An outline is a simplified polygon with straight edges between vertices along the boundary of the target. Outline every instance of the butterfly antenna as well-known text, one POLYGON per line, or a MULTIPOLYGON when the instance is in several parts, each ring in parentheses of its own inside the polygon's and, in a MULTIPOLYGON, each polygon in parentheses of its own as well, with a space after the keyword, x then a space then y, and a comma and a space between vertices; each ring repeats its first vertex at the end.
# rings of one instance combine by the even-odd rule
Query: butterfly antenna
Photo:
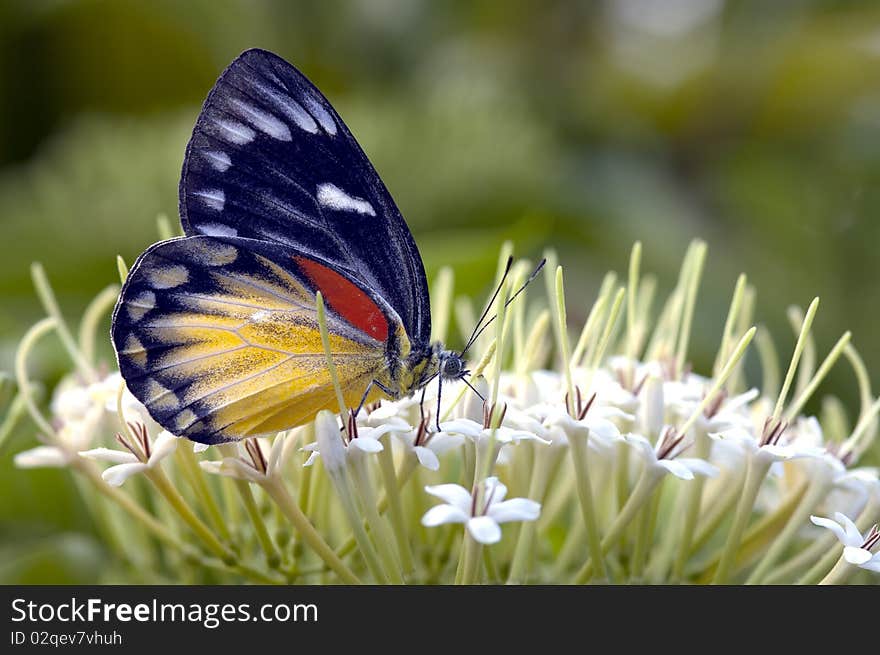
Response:
POLYGON ((500 281, 479 319, 476 323, 474 329, 463 350, 462 355, 473 344, 478 335, 478 332, 482 323, 486 318, 494 303, 512 267, 513 257, 509 256, 507 260, 504 272, 500 281))
MULTIPOLYGON (((507 307, 513 302, 538 275, 546 263, 546 259, 542 259, 529 277, 523 284, 506 302, 504 306, 507 307)), ((489 325, 497 318, 497 314, 488 319, 480 328, 479 322, 475 328, 474 332, 461 352, 462 357, 467 351, 476 341, 489 325)), ((497 295, 501 285, 499 287, 489 304, 489 308, 497 295)), ((488 307, 481 320, 481 322, 488 312, 488 307)), ((503 284, 504 278, 501 279, 503 284)))
POLYGON ((484 396, 464 377, 462 377, 461 380, 479 397, 481 401, 485 402, 486 400, 484 396))

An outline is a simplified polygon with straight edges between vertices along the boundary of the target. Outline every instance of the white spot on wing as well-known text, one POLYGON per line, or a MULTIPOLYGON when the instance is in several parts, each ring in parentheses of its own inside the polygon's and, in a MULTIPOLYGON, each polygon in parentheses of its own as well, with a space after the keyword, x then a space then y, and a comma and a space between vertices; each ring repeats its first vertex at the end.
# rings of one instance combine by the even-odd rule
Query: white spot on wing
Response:
POLYGON ((312 117, 302 106, 289 96, 279 94, 266 86, 254 83, 257 90, 274 104, 276 109, 282 113, 300 128, 307 132, 314 134, 318 132, 318 125, 312 117))
POLYGON ((155 294, 151 291, 144 291, 126 303, 126 309, 130 319, 134 322, 141 320, 146 313, 155 307, 155 303, 156 299, 155 294))
POLYGON ((225 172, 231 165, 231 161, 228 155, 221 151, 205 151, 203 154, 208 163, 216 170, 220 172, 225 172))
POLYGON ((233 227, 217 223, 205 223, 196 226, 199 232, 208 236, 225 237, 233 237, 238 235, 237 230, 233 227))
POLYGON ((337 133, 337 127, 335 122, 331 115, 322 105, 318 100, 305 93, 303 99, 305 105, 326 132, 332 136, 337 133))
POLYGON ((162 410, 174 409, 178 407, 180 403, 174 392, 165 387, 160 383, 153 379, 149 379, 146 384, 145 393, 147 397, 146 404, 162 410))
POLYGON ((278 118, 247 103, 234 98, 231 102, 239 111, 239 115, 256 128, 273 138, 283 141, 291 141, 291 134, 287 126, 278 118))
POLYGON ((199 197, 207 207, 219 211, 223 210, 225 203, 225 194, 223 190, 219 189, 208 189, 210 190, 193 191, 191 195, 199 197))
POLYGON ((188 409, 184 409, 173 419, 175 428, 180 432, 188 428, 198 420, 198 418, 192 410, 188 409))
POLYGON ((141 367, 145 366, 147 362, 147 353, 141 341, 135 335, 129 335, 125 342, 123 351, 122 349, 119 354, 127 356, 130 361, 141 367))
POLYGON ((354 211, 363 214, 374 216, 376 215, 375 211, 370 203, 362 199, 356 198, 349 195, 334 185, 328 183, 319 185, 317 191, 317 200, 321 205, 332 209, 354 211))
POLYGON ((182 265, 173 264, 168 266, 157 266, 146 271, 146 275, 149 282, 154 288, 161 289, 167 289, 176 287, 187 282, 189 278, 188 270, 182 265))
POLYGON ((238 145, 243 145, 248 143, 254 139, 256 133, 252 129, 238 122, 220 119, 213 122, 220 128, 220 137, 232 143, 238 145))
POLYGON ((234 246, 227 244, 204 239, 193 239, 190 244, 190 249, 195 258, 201 263, 207 266, 222 266, 227 265, 235 261, 238 255, 238 251, 234 246))

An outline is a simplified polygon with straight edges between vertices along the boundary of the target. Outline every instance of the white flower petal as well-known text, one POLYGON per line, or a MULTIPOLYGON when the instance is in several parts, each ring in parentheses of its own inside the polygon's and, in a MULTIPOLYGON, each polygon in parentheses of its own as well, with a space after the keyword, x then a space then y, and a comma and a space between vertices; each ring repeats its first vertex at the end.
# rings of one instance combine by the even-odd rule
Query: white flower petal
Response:
POLYGON ((355 448, 366 453, 374 453, 382 451, 384 448, 383 444, 376 439, 362 436, 351 440, 349 443, 349 448, 355 448))
POLYGON ((685 465, 695 474, 711 478, 719 475, 719 469, 713 465, 701 459, 695 458, 677 458, 677 461, 685 465))
POLYGON ((117 487, 122 485, 128 478, 147 470, 149 467, 145 464, 138 462, 133 463, 126 463, 113 466, 107 469, 102 473, 102 477, 109 485, 117 487))
POLYGON ((440 456, 449 451, 460 446, 464 443, 464 438, 459 435, 452 435, 440 433, 434 433, 427 442, 427 447, 437 455, 440 456))
POLYGON ((676 460, 670 460, 662 459, 657 461, 656 465, 664 469, 679 478, 685 480, 691 480, 695 478, 694 474, 688 466, 681 462, 676 460))
POLYGON ((875 553, 869 561, 864 563, 860 566, 864 569, 880 573, 880 553, 875 553))
POLYGON ((404 422, 393 422, 389 421, 375 427, 369 427, 364 430, 359 430, 360 438, 365 437, 376 440, 389 433, 403 433, 410 432, 414 429, 404 422))
POLYGON ((642 424, 647 434, 654 435, 659 435, 663 428, 664 424, 665 411, 663 382, 659 377, 650 376, 646 381, 643 387, 643 391, 645 400, 642 405, 642 424))
POLYGON ((39 446, 19 453, 14 456, 14 465, 19 468, 57 468, 66 466, 68 463, 68 456, 64 451, 57 447, 53 446, 39 446))
POLYGON ((440 464, 437 455, 429 448, 421 446, 416 446, 414 449, 415 454, 420 464, 429 470, 434 471, 438 471, 440 464))
POLYGON ((258 482, 265 479, 265 475, 255 469, 239 458, 233 457, 228 457, 218 461, 204 461, 200 462, 201 468, 207 472, 222 475, 228 477, 258 482))
POLYGON ((719 432, 715 432, 709 433, 709 437, 715 440, 724 441, 738 444, 747 451, 753 451, 757 449, 757 442, 755 437, 748 431, 741 427, 737 427, 719 432))
POLYGON ((846 535, 846 544, 852 546, 862 545, 863 538, 858 528, 851 519, 841 512, 835 512, 835 518, 844 530, 846 535))
POLYGON ((484 502, 485 502, 491 499, 492 504, 503 501, 508 491, 507 487, 495 476, 491 476, 484 481, 484 502))
POLYGON ((845 546, 843 554, 845 560, 853 565, 860 566, 864 565, 872 559, 872 555, 868 550, 853 546, 845 546))
POLYGON ((150 466, 155 466, 163 459, 175 451, 179 442, 180 438, 164 429, 159 434, 153 443, 151 455, 148 462, 150 466))
POLYGON ((439 424, 443 433, 455 434, 465 436, 471 438, 478 438, 481 434, 483 430, 482 424, 476 422, 466 418, 456 419, 439 424))
POLYGON ((445 484, 429 486, 424 487, 426 492, 456 507, 469 514, 472 501, 471 494, 463 487, 457 484, 449 483, 445 484))
POLYGON ((497 503, 493 503, 488 512, 488 515, 499 524, 512 521, 531 521, 535 520, 540 516, 541 504, 535 501, 525 498, 516 498, 497 503))
POLYGON ((624 441, 635 448, 639 449, 648 463, 654 463, 657 459, 656 453, 653 446, 650 441, 640 434, 630 433, 623 436, 624 441))
MULTIPOLYGON (((320 453, 315 449, 311 449, 309 456, 303 464, 304 467, 311 467, 320 455, 320 453)), ((304 448, 303 450, 309 450, 304 448)))
POLYGON ((126 464, 139 462, 138 458, 131 452, 111 449, 101 447, 85 451, 81 451, 79 455, 88 459, 116 464, 126 464))
POLYGON ((488 516, 480 516, 471 518, 467 522, 467 528, 472 537, 478 542, 484 544, 494 544, 501 540, 501 529, 497 522, 488 516))
POLYGON ((283 433, 279 433, 273 440, 267 460, 267 471, 275 471, 279 466, 282 456, 282 454, 285 450, 285 444, 288 437, 283 433))
POLYGON ((589 429, 591 437, 597 437, 602 440, 609 442, 618 440, 621 436, 618 428, 614 423, 609 420, 601 418, 595 418, 591 419, 588 417, 584 422, 589 429))
MULTIPOLYGON (((851 545, 847 536, 843 528, 835 521, 828 518, 811 515, 810 519, 812 523, 818 526, 826 528, 832 531, 836 536, 840 542, 846 545, 851 545)), ((859 538, 859 545, 861 544, 861 538, 859 538)))
POLYGON ((205 452, 211 445, 193 441, 193 452, 197 454, 205 452))
MULTIPOLYGON (((545 445, 550 445, 551 441, 543 438, 535 433, 503 427, 499 427, 496 431, 495 437, 498 443, 517 443, 520 441, 536 441, 545 445)), ((486 429, 483 436, 487 439, 490 438, 491 430, 486 429)))
POLYGON ((315 418, 315 433, 317 448, 321 454, 324 465, 327 471, 332 472, 344 468, 346 463, 346 448, 340 435, 339 424, 335 415, 331 411, 323 410, 315 418))
POLYGON ((466 523, 470 518, 468 514, 457 507, 447 504, 442 504, 431 508, 423 516, 421 521, 423 526, 430 527, 448 523, 466 523))

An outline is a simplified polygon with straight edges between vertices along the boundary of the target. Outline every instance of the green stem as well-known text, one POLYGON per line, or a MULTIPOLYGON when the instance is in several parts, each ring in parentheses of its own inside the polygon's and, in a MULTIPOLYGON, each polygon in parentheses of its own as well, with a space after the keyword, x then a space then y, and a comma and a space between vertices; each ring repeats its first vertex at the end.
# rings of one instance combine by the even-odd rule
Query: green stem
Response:
POLYGON ((411 543, 408 538, 402 504, 399 485, 394 466, 391 434, 389 434, 385 440, 385 449, 378 454, 381 473, 385 490, 385 497, 388 501, 389 513, 398 551, 400 555, 403 572, 405 578, 411 577, 415 570, 411 543))
POLYGON ((757 454, 751 454, 748 460, 747 471, 744 485, 737 508, 733 523, 728 534, 727 540, 712 583, 717 584, 726 584, 734 564, 738 549, 744 532, 751 516, 755 501, 771 464, 769 459, 759 459, 757 454))
POLYGON ((211 530, 192 510, 178 491, 171 483, 159 467, 146 470, 145 474, 184 522, 203 542, 208 549, 217 557, 223 561, 230 563, 234 562, 234 554, 224 545, 220 541, 211 530))
MULTIPOLYGON (((663 478, 662 472, 646 468, 642 473, 629 498, 602 540, 601 549, 603 554, 609 551, 634 519, 645 504, 651 499, 656 487, 663 478)), ((588 560, 577 574, 575 580, 575 584, 583 584, 588 581, 592 573, 592 561, 588 560)))
POLYGON ((350 463, 357 490, 362 503, 374 542, 384 569, 388 577, 393 584, 403 584, 401 565, 394 550, 394 539, 389 530, 387 523, 377 510, 377 501, 373 485, 369 475, 367 455, 363 453, 349 453, 355 456, 348 459, 350 463))
POLYGON ((464 564, 460 582, 461 585, 472 585, 476 583, 480 570, 482 545, 470 536, 465 528, 464 556, 463 557, 464 564))
POLYGON ((631 571, 630 579, 631 583, 640 584, 643 579, 648 550, 653 542, 654 531, 659 504, 661 498, 662 482, 662 477, 661 482, 653 495, 652 500, 642 508, 638 523, 634 549, 630 567, 631 571))
POLYGON ((312 525, 279 479, 272 477, 262 484, 263 488, 281 509, 285 516, 295 528, 301 537, 323 561, 332 570, 347 584, 361 584, 360 580, 355 575, 335 553, 312 525))
MULTIPOLYGON (((590 555, 588 563, 592 562, 594 567, 599 571, 601 579, 610 580, 609 572, 603 557, 602 538, 598 525, 592 491, 588 462, 588 448, 589 430, 584 429, 585 435, 583 439, 577 434, 570 435, 569 442, 576 479, 576 485, 583 523, 586 530, 588 548, 590 555)), ((591 576, 587 576, 583 582, 589 581, 591 576)))
POLYGON ((847 562, 842 555, 834 567, 818 584, 823 586, 830 585, 844 585, 850 577, 855 571, 858 568, 847 562))
POLYGON ((53 318, 55 322, 54 326, 65 349, 80 372, 88 381, 94 381, 98 378, 95 370, 85 359, 78 347, 63 317, 56 298, 41 263, 34 262, 31 267, 32 280, 42 305, 49 317, 53 318))
MULTIPOLYGON (((398 489, 402 489, 409 480, 418 467, 418 461, 414 453, 409 453, 401 464, 396 475, 398 489)), ((344 557, 351 553, 357 545, 357 541, 353 535, 343 541, 343 545, 337 550, 338 557, 344 557)), ((389 504, 387 492, 386 495, 380 499, 377 507, 378 513, 383 514, 387 509, 389 504)))
MULTIPOLYGON (((507 583, 512 584, 520 584, 527 580, 537 525, 537 521, 531 521, 523 524, 520 530, 507 583)), ((557 448, 552 450, 536 453, 527 498, 539 500, 544 498, 551 473, 558 461, 557 448)))
POLYGON ((27 370, 27 358, 37 341, 57 326, 57 320, 51 317, 47 317, 34 324, 25 334, 18 346, 15 357, 15 370, 17 384, 27 411, 36 425, 47 438, 56 434, 54 430, 38 409, 33 395, 32 388, 27 370))
POLYGON ((231 542, 231 536, 222 513, 206 480, 203 471, 196 460, 195 455, 189 442, 184 442, 176 451, 175 455, 181 463, 191 485, 209 518, 212 525, 224 541, 231 542))
POLYGON ((100 323, 105 314, 113 307, 119 294, 119 285, 113 284, 104 288, 91 302, 85 310, 80 323, 79 334, 79 348, 85 361, 92 367, 95 363, 95 353, 96 337, 100 323))
POLYGON ((247 481, 238 479, 233 479, 234 485, 241 499, 250 520, 253 526, 259 543, 264 553, 268 565, 273 568, 277 568, 281 562, 281 557, 270 535, 254 498, 250 485, 247 481))
POLYGON ((821 500, 825 498, 831 486, 831 482, 826 474, 812 482, 808 491, 802 498, 798 506, 789 518, 785 527, 780 534, 776 536, 772 544, 745 582, 750 585, 762 584, 770 570, 774 566, 808 518, 811 512, 821 500))
MULTIPOLYGON (((699 516, 705 482, 705 478, 699 477, 681 492, 685 494, 684 503, 684 517, 678 551, 672 570, 672 581, 676 582, 683 579, 685 567, 691 552, 692 543, 699 516)), ((694 446, 694 456, 699 459, 707 460, 711 449, 711 441, 705 430, 697 428, 694 446)))

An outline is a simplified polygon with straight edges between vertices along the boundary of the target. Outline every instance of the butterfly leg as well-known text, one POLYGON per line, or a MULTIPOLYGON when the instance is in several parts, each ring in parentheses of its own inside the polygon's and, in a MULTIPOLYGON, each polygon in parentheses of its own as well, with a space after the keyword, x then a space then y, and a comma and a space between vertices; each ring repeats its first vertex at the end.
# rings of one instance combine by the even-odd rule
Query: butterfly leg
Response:
POLYGON ((435 418, 436 426, 438 432, 441 431, 439 419, 440 417, 441 406, 442 392, 442 374, 438 376, 438 387, 437 406, 437 410, 435 418))
POLYGON ((373 386, 377 387, 390 397, 394 397, 394 392, 386 386, 377 380, 373 379, 368 385, 360 401, 356 410, 354 410, 354 417, 356 418, 365 404, 369 395, 372 390, 373 386))

